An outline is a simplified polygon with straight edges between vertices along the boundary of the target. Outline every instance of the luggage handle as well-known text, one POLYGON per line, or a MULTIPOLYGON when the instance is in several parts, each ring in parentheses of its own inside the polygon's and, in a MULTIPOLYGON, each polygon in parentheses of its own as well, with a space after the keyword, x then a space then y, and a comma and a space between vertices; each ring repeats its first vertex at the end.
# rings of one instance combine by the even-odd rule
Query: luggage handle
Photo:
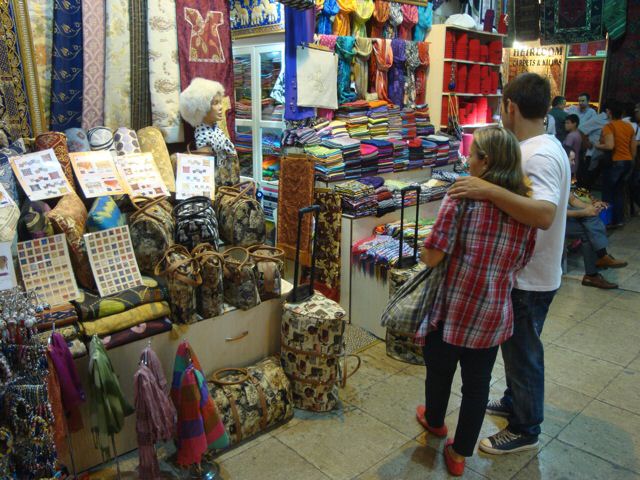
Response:
POLYGON ((399 251, 397 266, 399 268, 409 268, 417 264, 418 240, 418 224, 419 218, 420 198, 421 188, 418 184, 413 186, 408 186, 401 189, 401 211, 400 228, 399 251), (405 195, 411 191, 416 191, 417 193, 416 209, 415 228, 414 239, 415 243, 412 257, 403 257, 403 253, 404 233, 403 235, 404 223, 405 195))
POLYGON ((298 221, 297 232, 296 251, 294 269, 294 284, 293 289, 287 298, 288 303, 299 303, 304 301, 311 297, 314 293, 315 262, 316 256, 315 242, 317 237, 318 223, 318 218, 320 210, 320 206, 315 204, 310 206, 302 208, 298 211, 298 221), (310 276, 310 281, 308 285, 298 285, 299 262, 300 252, 301 234, 302 220, 307 213, 312 213, 315 220, 313 235, 312 254, 310 276))
POLYGON ((241 340, 249 335, 249 331, 247 330, 234 337, 229 337, 225 338, 225 342, 235 342, 241 340))
POLYGON ((344 363, 342 369, 342 378, 340 384, 340 388, 345 388, 347 383, 347 379, 357 372, 360 367, 362 363, 361 357, 356 354, 350 354, 344 356, 344 363), (356 358, 357 361, 356 366, 350 373, 347 373, 347 359, 351 357, 356 358))
POLYGON ((248 369, 244 368, 224 368, 216 370, 211 376, 210 379, 211 382, 216 384, 225 386, 242 384, 249 379, 249 374, 248 369), (223 377, 232 373, 238 373, 241 377, 237 380, 224 380, 223 377))

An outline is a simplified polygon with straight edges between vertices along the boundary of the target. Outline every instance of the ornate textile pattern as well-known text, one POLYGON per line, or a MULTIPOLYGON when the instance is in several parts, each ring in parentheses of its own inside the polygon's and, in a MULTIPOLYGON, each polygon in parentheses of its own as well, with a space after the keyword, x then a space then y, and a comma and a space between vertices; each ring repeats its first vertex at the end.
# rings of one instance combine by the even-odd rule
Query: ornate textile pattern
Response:
POLYGON ((341 217, 342 213, 341 196, 330 189, 317 189, 315 193, 315 201, 321 208, 318 220, 318 233, 316 241, 316 282, 322 284, 329 298, 338 301, 340 293, 340 267, 341 217))
POLYGON ((541 17, 541 41, 542 45, 569 43, 579 43, 603 39, 605 35, 603 31, 603 0, 552 0, 544 2, 542 7, 543 11, 541 17))
POLYGON ((378 99, 381 100, 390 101, 388 94, 388 72, 393 63, 393 53, 391 45, 391 40, 385 39, 377 39, 373 41, 373 47, 374 55, 371 57, 375 57, 377 67, 375 85, 375 90, 378 95, 378 99))
POLYGON ((178 45, 176 23, 176 9, 175 0, 148 0, 148 30, 149 82, 152 116, 152 124, 163 132, 167 143, 180 142, 184 140, 184 134, 179 113, 180 73, 178 61, 178 45))
POLYGON ((106 0, 105 57, 105 86, 104 109, 104 122, 106 126, 114 130, 121 126, 129 126, 131 121, 131 111, 130 98, 131 84, 129 6, 129 0, 106 0))
POLYGON ((640 98, 640 82, 631 82, 627 80, 635 74, 640 60, 640 2, 629 2, 627 16, 627 22, 626 33, 621 41, 611 42, 609 47, 610 51, 609 61, 607 63, 606 82, 603 94, 603 98, 624 98, 635 99, 640 98))
POLYGON ((360 37, 355 40, 355 59, 352 67, 354 76, 357 96, 358 99, 364 99, 367 92, 369 77, 369 60, 372 50, 372 42, 370 38, 360 37))
POLYGON ((149 59, 147 37, 147 0, 130 1, 130 35, 131 55, 130 59, 131 65, 131 104, 132 114, 131 127, 135 130, 151 125, 151 114, 149 84, 149 59))
POLYGON ((37 150, 45 150, 51 148, 53 149, 65 175, 69 181, 70 184, 73 188, 75 184, 74 181, 73 172, 69 155, 66 135, 58 132, 47 132, 37 136, 35 145, 36 145, 37 150))
POLYGON ((105 0, 82 0, 83 14, 83 52, 84 58, 82 127, 87 131, 104 123, 105 71, 105 0))
POLYGON ((119 127, 114 134, 114 146, 118 156, 123 155, 137 153, 142 153, 136 132, 125 127, 119 127))
POLYGON ((63 132, 66 128, 80 127, 82 119, 83 91, 83 42, 82 19, 82 0, 54 0, 54 23, 51 94, 51 129, 63 132))
POLYGON ((65 133, 67 140, 68 152, 86 152, 91 150, 87 135, 87 134, 83 129, 79 128, 66 129, 65 133))
POLYGON ((420 62, 417 44, 414 42, 406 42, 405 48, 406 64, 406 70, 407 74, 406 77, 405 100, 404 102, 406 107, 415 108, 416 104, 416 89, 415 70, 420 66, 420 62))
POLYGON ((154 160, 167 187, 171 192, 175 192, 175 180, 174 173, 169 154, 165 141, 161 132, 157 127, 147 127, 138 131, 137 134, 142 152, 148 152, 152 153, 154 160))
POLYGON ((108 128, 103 126, 99 126, 92 129, 87 132, 87 134, 90 145, 92 151, 105 150, 115 150, 113 134, 112 130, 108 128))
POLYGON ((53 42, 53 0, 29 0, 28 2, 31 31, 33 36, 34 58, 37 68, 39 90, 42 101, 44 122, 44 125, 49 125, 50 113, 51 73, 51 66, 53 42))
POLYGON ((200 77, 220 82, 224 86, 226 96, 230 99, 231 107, 226 113, 227 126, 232 139, 235 131, 235 110, 233 66, 231 47, 231 39, 229 2, 222 0, 176 0, 176 21, 178 36, 178 52, 180 71, 180 82, 183 89, 187 87, 193 78, 200 77))

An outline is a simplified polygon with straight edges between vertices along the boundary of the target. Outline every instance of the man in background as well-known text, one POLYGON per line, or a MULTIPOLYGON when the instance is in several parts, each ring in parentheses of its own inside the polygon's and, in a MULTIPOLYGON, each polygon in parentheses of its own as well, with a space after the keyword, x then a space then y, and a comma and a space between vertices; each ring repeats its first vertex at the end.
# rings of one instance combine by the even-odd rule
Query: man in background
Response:
POLYGON ((566 101, 565 97, 561 96, 556 96, 552 101, 552 107, 549 113, 555 120, 556 130, 556 138, 561 142, 563 142, 565 138, 567 133, 565 129, 565 121, 568 114, 565 110, 566 106, 566 101))
POLYGON ((576 106, 574 105, 567 109, 567 114, 576 114, 579 118, 581 123, 585 123, 597 116, 597 112, 592 108, 590 106, 590 95, 587 93, 581 93, 578 97, 578 105, 576 106))
POLYGON ((586 149, 585 160, 579 166, 577 174, 578 185, 590 189, 592 188, 601 171, 600 159, 604 152, 594 147, 600 142, 602 130, 610 121, 606 113, 605 105, 601 103, 601 113, 597 114, 586 122, 581 120, 578 129, 583 136, 583 142, 586 149))
POLYGON ((578 130, 578 128, 580 121, 578 116, 574 114, 571 114, 566 117, 565 123, 565 127, 567 134, 563 144, 569 157, 572 175, 576 174, 577 169, 581 162, 582 136, 578 130))

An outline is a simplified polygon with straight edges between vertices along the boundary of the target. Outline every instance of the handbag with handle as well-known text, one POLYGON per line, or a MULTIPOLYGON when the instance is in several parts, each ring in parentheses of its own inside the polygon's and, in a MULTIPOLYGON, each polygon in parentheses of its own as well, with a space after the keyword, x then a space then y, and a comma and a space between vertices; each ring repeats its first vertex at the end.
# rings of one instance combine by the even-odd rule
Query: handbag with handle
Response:
POLYGON ((255 184, 251 182, 233 187, 221 187, 217 189, 214 207, 219 221, 220 237, 229 244, 243 247, 264 243, 266 238, 265 216, 262 207, 255 197, 255 184))
POLYGON ((258 283, 253 261, 247 249, 240 247, 233 247, 226 250, 223 255, 224 261, 224 297, 226 302, 235 307, 243 310, 247 310, 256 306, 261 303, 261 301, 258 290, 258 283))
POLYGON ((266 245, 256 245, 248 248, 252 260, 255 266, 258 284, 258 289, 261 301, 267 300, 280 297, 281 293, 281 280, 283 275, 284 257, 284 251, 279 248, 266 245))
POLYGON ((198 287, 196 300, 198 313, 205 319, 221 315, 224 311, 224 293, 223 282, 224 274, 223 270, 224 266, 224 259, 223 255, 215 250, 215 247, 207 243, 203 243, 196 246, 191 253, 198 263, 202 278, 202 284, 198 287))

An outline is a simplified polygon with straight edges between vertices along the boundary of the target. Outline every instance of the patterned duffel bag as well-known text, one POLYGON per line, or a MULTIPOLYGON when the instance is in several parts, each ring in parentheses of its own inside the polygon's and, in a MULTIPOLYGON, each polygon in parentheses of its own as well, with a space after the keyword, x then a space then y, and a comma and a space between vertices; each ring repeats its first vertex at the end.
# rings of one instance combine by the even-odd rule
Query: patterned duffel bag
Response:
POLYGON ((246 368, 228 368, 218 370, 211 375, 208 382, 208 388, 220 414, 226 429, 229 434, 232 446, 282 424, 291 419, 294 415, 290 381, 285 374, 276 357, 268 357, 257 364, 246 368))
MULTIPOLYGON (((416 332, 401 332, 387 328, 385 341, 386 343, 386 353, 390 357, 403 362, 418 365, 424 365, 424 360, 421 346, 416 345, 413 340, 416 332)), ((395 268, 391 269, 388 274, 389 286, 389 297, 391 298, 397 290, 411 278, 426 267, 425 263, 419 262, 412 267, 403 269, 395 268)))
POLYGON ((256 245, 247 249, 255 266, 258 284, 258 289, 261 301, 264 301, 275 298, 279 298, 281 294, 281 282, 284 271, 284 250, 266 245, 256 245))
POLYGON ((217 189, 214 204, 215 211, 218 217, 220 238, 229 244, 237 246, 249 246, 264 243, 266 238, 265 216, 262 207, 255 197, 255 184, 251 183, 234 187, 221 187, 217 189))
POLYGON ((174 244, 174 222, 171 203, 164 197, 151 198, 147 197, 135 197, 130 200, 135 210, 129 217, 129 226, 132 243, 139 268, 144 274, 153 274, 154 268, 162 258, 166 250, 174 244))

